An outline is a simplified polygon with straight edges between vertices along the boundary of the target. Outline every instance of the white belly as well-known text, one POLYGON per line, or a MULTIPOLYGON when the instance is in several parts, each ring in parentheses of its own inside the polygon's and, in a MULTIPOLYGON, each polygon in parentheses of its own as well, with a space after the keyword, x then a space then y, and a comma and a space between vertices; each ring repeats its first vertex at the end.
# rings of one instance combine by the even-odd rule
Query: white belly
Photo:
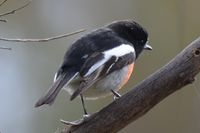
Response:
MULTIPOLYGON (((86 99, 91 100, 93 100, 98 99, 98 98, 107 96, 111 94, 111 89, 113 89, 117 91, 122 87, 122 83, 124 79, 128 72, 128 65, 120 70, 115 71, 107 76, 105 78, 98 81, 84 92, 83 95, 86 99)), ((76 80, 76 81, 69 83, 68 86, 64 87, 64 88, 70 95, 73 94, 74 90, 78 88, 80 81, 81 80, 76 80)))

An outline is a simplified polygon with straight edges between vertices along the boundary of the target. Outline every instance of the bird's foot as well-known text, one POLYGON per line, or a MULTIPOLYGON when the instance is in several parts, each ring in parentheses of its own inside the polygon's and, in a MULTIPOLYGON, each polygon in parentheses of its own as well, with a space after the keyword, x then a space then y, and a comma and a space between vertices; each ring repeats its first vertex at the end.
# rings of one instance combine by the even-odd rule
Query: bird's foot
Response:
POLYGON ((122 96, 114 96, 113 99, 116 100, 120 98, 122 96))
POLYGON ((83 114, 83 118, 73 121, 68 121, 60 119, 60 122, 66 125, 71 126, 77 126, 81 124, 86 120, 88 120, 86 119, 90 117, 90 115, 89 114, 85 114, 84 116, 83 114))
POLYGON ((111 92, 112 92, 114 96, 114 100, 116 100, 120 98, 121 96, 117 91, 111 90, 111 92))
POLYGON ((88 114, 84 114, 83 117, 83 119, 86 119, 90 117, 92 115, 88 114))
POLYGON ((81 119, 73 121, 68 121, 60 119, 60 122, 66 125, 71 126, 77 126, 83 123, 84 119, 81 119))

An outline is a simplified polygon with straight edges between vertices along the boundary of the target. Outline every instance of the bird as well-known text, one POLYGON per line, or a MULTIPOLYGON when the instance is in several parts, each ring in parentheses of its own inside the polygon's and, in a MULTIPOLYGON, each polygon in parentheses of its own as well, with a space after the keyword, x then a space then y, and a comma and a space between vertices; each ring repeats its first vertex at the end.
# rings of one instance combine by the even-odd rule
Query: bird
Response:
POLYGON ((121 96, 118 92, 129 80, 134 68, 135 62, 143 50, 152 50, 152 47, 148 43, 148 34, 145 28, 135 21, 131 19, 132 20, 125 20, 115 21, 91 32, 84 35, 79 39, 74 42, 66 52, 64 56, 63 62, 56 73, 54 78, 54 82, 45 95, 40 98, 34 106, 37 107, 47 104, 52 105, 54 102, 58 94, 62 88, 68 92, 71 95, 70 100, 74 100, 77 96, 81 96, 80 97, 85 115, 88 115, 85 105, 84 100, 93 100, 105 97, 113 94, 115 98, 120 98, 121 96))

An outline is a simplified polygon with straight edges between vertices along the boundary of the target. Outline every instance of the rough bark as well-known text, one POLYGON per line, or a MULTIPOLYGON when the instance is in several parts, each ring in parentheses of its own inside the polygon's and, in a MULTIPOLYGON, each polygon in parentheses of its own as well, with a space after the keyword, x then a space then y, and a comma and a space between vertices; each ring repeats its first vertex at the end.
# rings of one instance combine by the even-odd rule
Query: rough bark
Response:
POLYGON ((81 124, 77 126, 73 126, 65 129, 60 133, 114 133, 118 131, 145 114, 153 107, 169 95, 189 84, 193 82, 195 78, 194 77, 199 73, 200 69, 200 38, 199 38, 193 42, 187 47, 168 63, 134 87, 133 86, 132 90, 117 100, 114 101, 106 107, 94 114, 86 120, 81 124))

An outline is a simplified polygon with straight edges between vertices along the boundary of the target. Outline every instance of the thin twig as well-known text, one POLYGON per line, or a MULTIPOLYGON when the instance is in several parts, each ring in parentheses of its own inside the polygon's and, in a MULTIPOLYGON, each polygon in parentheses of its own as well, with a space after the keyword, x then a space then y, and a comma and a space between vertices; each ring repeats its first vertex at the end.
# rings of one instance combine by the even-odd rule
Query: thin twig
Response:
POLYGON ((7 2, 7 0, 5 0, 1 2, 0 5, 1 6, 7 2))
MULTIPOLYGON (((31 2, 32 1, 28 1, 27 3, 20 7, 8 12, 0 14, 0 17, 7 16, 5 15, 13 14, 18 11, 28 6, 31 2)), ((3 2, 2 1, 2 3, 3 3, 3 2)))
POLYGON ((6 22, 8 21, 4 19, 0 19, 1 22, 6 22))
POLYGON ((58 39, 66 37, 80 33, 85 31, 85 29, 83 29, 73 32, 65 34, 52 37, 41 39, 20 39, 6 38, 1 38, 0 36, 0 40, 3 41, 18 42, 45 42, 58 39))
POLYGON ((4 47, 0 47, 0 49, 7 50, 13 50, 10 48, 4 47))

